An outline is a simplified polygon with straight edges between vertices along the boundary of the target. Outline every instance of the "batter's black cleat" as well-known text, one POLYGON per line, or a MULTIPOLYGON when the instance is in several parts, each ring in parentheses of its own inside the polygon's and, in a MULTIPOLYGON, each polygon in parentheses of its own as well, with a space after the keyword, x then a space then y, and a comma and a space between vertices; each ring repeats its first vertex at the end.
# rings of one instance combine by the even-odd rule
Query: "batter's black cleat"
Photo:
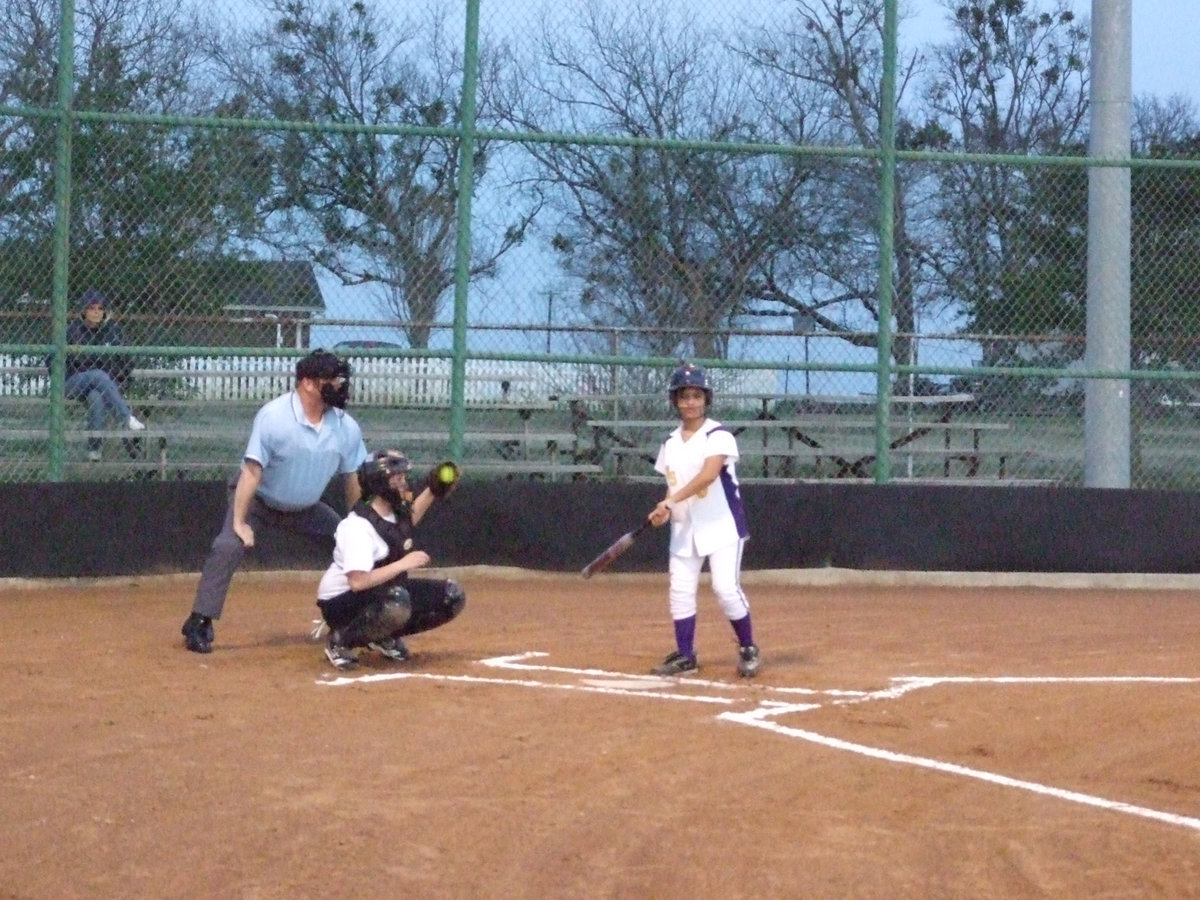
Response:
POLYGON ((738 674, 743 677, 754 677, 757 673, 760 666, 760 652, 758 647, 754 644, 750 644, 739 648, 739 657, 737 667, 738 674))
POLYGON ((698 663, 694 657, 685 656, 676 651, 668 655, 661 664, 651 670, 651 674, 662 676, 678 676, 691 674, 698 671, 698 663))
POLYGON ((185 621, 181 629, 186 649, 193 652, 206 654, 212 652, 212 643, 215 636, 211 618, 194 612, 185 621))
POLYGON ((395 661, 406 661, 412 656, 403 641, 398 637, 393 636, 379 641, 369 643, 368 648, 376 651, 388 658, 395 661))

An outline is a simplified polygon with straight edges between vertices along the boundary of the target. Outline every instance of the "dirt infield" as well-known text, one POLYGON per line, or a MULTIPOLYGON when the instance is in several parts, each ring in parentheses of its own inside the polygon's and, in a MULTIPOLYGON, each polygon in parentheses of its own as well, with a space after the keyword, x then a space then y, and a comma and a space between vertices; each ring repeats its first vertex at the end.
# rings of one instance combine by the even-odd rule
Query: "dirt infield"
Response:
POLYGON ((362 668, 340 679, 308 636, 316 575, 239 574, 209 657, 184 652, 177 628, 189 609, 194 576, 0 586, 0 679, 4 686, 0 898, 140 897, 309 898, 347 895, 465 898, 837 897, 841 898, 1200 897, 1200 590, 1187 587, 1023 586, 979 577, 973 587, 829 577, 822 582, 774 572, 746 575, 765 667, 752 683, 735 678, 732 636, 710 594, 703 594, 698 632, 699 677, 672 681, 644 675, 671 647, 663 575, 556 576, 475 569, 458 572, 469 598, 461 619, 409 642, 415 658, 404 665, 365 655, 362 668))

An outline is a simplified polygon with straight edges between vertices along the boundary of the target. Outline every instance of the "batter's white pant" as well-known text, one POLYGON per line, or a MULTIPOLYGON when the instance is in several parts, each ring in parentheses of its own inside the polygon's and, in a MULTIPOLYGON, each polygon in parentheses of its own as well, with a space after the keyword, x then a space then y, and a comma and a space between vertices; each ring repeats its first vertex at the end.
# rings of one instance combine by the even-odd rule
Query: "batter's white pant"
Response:
MULTIPOLYGON (((726 617, 731 621, 738 621, 750 613, 749 605, 740 585, 740 570, 745 539, 741 539, 735 543, 719 549, 707 557, 712 588, 726 617)), ((669 603, 672 620, 685 619, 697 613, 697 597, 701 572, 706 558, 699 556, 685 556, 671 555, 669 561, 669 603)))

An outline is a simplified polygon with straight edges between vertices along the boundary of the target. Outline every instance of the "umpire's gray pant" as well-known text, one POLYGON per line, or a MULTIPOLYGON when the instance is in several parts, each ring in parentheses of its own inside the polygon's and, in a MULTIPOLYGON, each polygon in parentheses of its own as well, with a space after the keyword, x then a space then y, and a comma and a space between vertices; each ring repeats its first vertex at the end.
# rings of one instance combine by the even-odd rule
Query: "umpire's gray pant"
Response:
MULTIPOLYGON (((213 541, 210 552, 203 566, 193 606, 193 612, 215 619, 220 618, 231 581, 246 552, 246 547, 233 529, 233 491, 231 490, 222 529, 213 541)), ((270 508, 256 496, 252 501, 246 519, 255 534, 256 547, 265 532, 272 530, 285 531, 327 541, 324 552, 331 553, 332 540, 341 518, 333 508, 322 502, 296 512, 286 512, 270 508)))

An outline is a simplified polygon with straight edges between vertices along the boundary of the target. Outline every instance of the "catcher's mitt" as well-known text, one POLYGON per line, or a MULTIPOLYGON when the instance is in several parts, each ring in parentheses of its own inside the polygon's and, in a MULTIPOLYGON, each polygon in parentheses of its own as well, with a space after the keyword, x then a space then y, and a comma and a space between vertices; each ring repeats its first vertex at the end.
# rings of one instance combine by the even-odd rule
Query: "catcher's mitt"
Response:
POLYGON ((436 465, 428 474, 426 480, 426 485, 435 497, 443 498, 449 495, 456 487, 461 477, 461 471, 458 465, 449 459, 436 465))

